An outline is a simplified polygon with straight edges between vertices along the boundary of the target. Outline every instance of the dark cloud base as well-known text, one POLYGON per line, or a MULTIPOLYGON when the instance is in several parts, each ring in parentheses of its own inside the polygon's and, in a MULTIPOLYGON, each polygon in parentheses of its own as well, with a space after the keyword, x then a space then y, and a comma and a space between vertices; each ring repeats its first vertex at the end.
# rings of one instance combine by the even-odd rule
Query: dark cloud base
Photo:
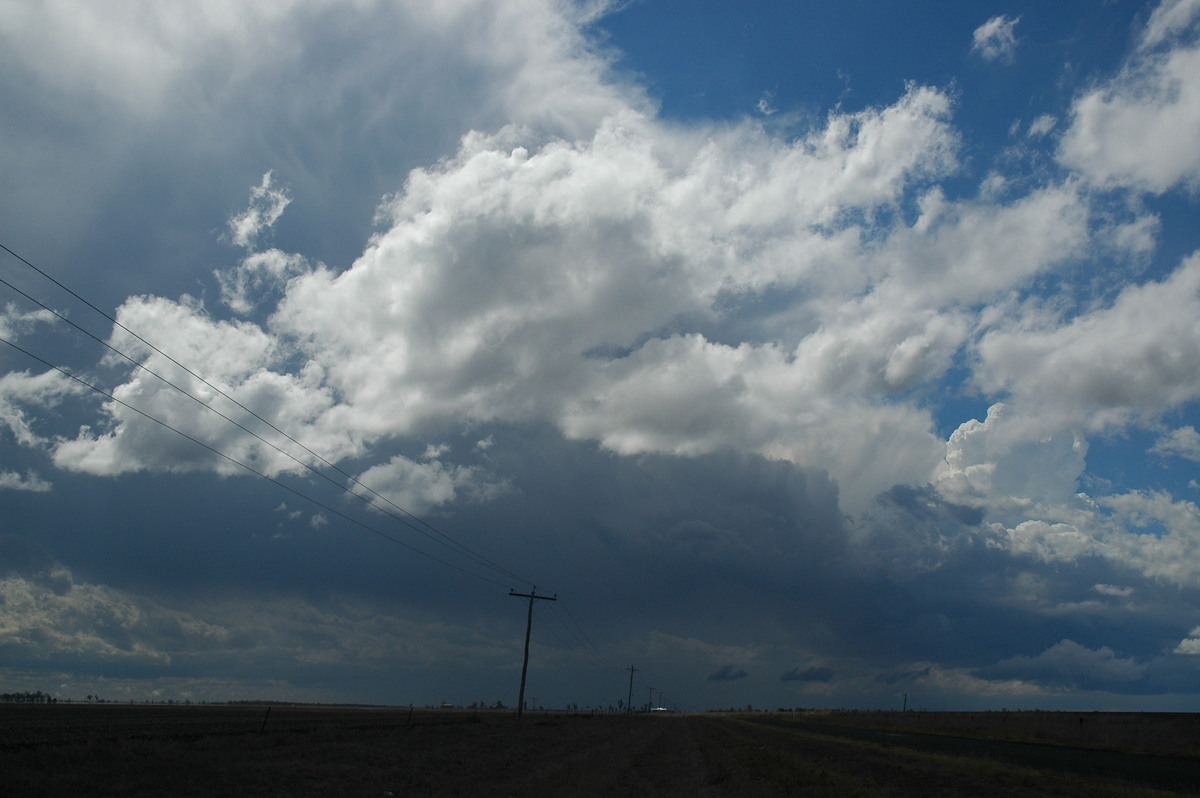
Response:
MULTIPOLYGON (((1019 679, 1052 691, 1065 688, 1145 695, 1183 687, 1194 659, 1167 653, 1190 628, 1188 618, 1153 623, 1091 589, 1095 584, 1133 584, 1133 575, 1106 561, 1053 566, 1014 557, 990 545, 980 514, 942 501, 932 489, 895 488, 860 520, 842 517, 832 483, 822 473, 748 455, 616 457, 590 444, 568 441, 546 428, 488 429, 494 443, 476 462, 509 476, 510 490, 499 498, 431 517, 439 529, 559 595, 600 656, 594 657, 539 606, 539 678, 566 696, 579 689, 573 670, 600 668, 614 677, 641 648, 639 667, 652 672, 654 656, 683 659, 695 676, 673 692, 703 706, 706 684, 739 682, 756 701, 821 701, 858 679, 895 689, 930 681, 930 661, 971 674, 982 683, 1019 679), (677 641, 703 641, 689 653, 651 653, 644 641, 656 633, 677 641), (1074 612, 1049 611, 1073 597, 1084 600, 1074 612), (747 664, 729 665, 729 646, 745 652, 747 664), (798 668, 787 661, 816 658, 828 664, 798 668), (1044 595, 1023 594, 1027 584, 1041 585, 1044 595), (1123 640, 1122 651, 1103 650, 1113 638, 1123 640)), ((349 650, 323 665, 316 654, 347 642, 335 629, 354 625, 346 600, 419 619, 433 613, 462 630, 479 628, 490 646, 515 646, 523 632, 521 607, 505 593, 524 585, 477 580, 336 519, 314 530, 308 523, 311 509, 262 480, 182 477, 193 486, 185 501, 155 494, 155 486, 168 477, 133 476, 111 483, 78 476, 66 485, 95 500, 84 515, 41 493, 17 496, 9 523, 19 531, 23 514, 56 517, 53 535, 8 534, 3 545, 6 570, 61 593, 71 587, 50 573, 61 562, 79 584, 100 585, 171 608, 136 623, 93 615, 78 622, 112 648, 107 655, 62 652, 41 658, 37 639, 4 645, 11 663, 131 679, 178 678, 257 682, 269 677, 312 687, 330 678, 346 700, 433 700, 430 692, 496 693, 506 682, 494 671, 459 668, 460 685, 408 667, 414 698, 382 684, 403 641, 390 641, 373 660, 349 650), (268 640, 236 636, 198 649, 171 611, 220 625, 227 620, 212 614, 221 602, 271 603, 300 601, 306 615, 268 640), (170 663, 155 657, 176 651, 170 663)), ((387 520, 335 497, 323 497, 377 525, 387 520)), ((429 549, 429 541, 389 527, 388 533, 429 549)), ((450 442, 466 452, 479 429, 450 442)), ((1150 602, 1159 588, 1143 581, 1136 590, 1150 602)))

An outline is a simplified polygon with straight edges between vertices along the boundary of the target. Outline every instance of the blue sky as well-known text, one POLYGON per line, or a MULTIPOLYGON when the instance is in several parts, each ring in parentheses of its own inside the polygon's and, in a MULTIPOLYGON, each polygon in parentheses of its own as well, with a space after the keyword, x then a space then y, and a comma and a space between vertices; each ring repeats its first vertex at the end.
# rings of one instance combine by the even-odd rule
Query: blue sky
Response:
POLYGON ((1200 241, 1195 233, 1200 160, 1200 1, 1023 3, 444 2, 212 1, 184 5, 130 2, 0 3, 0 234, 3 287, 0 363, 0 683, 72 697, 514 704, 526 607, 509 589, 559 595, 537 605, 528 693, 540 705, 608 706, 651 685, 680 708, 808 706, 963 708, 1197 709, 1200 668, 1200 412, 1200 241))

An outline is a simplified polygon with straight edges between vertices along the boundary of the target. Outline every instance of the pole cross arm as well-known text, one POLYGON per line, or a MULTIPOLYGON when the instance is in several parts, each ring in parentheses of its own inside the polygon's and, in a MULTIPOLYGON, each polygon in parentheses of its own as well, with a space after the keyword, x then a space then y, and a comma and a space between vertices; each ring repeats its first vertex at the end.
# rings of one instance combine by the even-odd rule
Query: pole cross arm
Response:
POLYGON ((528 664, 530 639, 532 620, 533 604, 535 600, 557 601, 557 594, 546 596, 536 594, 536 586, 534 586, 530 593, 519 593, 511 589, 509 595, 529 599, 527 619, 527 627, 524 646, 524 655, 517 709, 517 720, 521 719, 524 707, 524 697, 528 664))
POLYGON ((508 595, 512 596, 528 598, 532 600, 536 599, 541 600, 557 601, 557 593, 552 596, 539 595, 534 592, 528 593, 518 593, 511 589, 508 595))

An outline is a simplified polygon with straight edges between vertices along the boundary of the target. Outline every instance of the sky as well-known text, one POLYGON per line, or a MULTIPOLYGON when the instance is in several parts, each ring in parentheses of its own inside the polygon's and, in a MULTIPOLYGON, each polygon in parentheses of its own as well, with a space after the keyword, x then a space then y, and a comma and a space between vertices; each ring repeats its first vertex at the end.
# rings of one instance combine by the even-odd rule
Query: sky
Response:
POLYGON ((516 705, 528 606, 524 593, 557 598, 534 602, 528 705, 614 707, 628 698, 672 707, 1200 710, 1200 0, 1013 2, 618 0, 201 0, 191 3, 0 0, 0 633, 0 688, 76 699, 516 705))

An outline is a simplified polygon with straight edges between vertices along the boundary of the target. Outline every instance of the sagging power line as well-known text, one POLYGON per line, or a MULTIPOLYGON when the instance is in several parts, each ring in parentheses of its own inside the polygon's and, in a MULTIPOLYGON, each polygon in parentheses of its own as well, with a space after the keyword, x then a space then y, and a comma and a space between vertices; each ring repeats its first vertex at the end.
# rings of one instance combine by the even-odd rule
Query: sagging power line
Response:
MULTIPOLYGON (((466 546, 360 481, 240 401, 225 390, 157 346, 1 242, 0 248, 42 277, 57 286, 129 336, 272 431, 312 459, 307 461, 200 398, 190 391, 74 321, 9 281, 0 279, 0 283, 125 360, 135 368, 151 376, 298 465, 423 536, 476 565, 526 584, 532 584, 529 580, 466 546), (344 486, 314 464, 318 462, 348 480, 344 486), (390 511, 379 503, 395 509, 390 511)), ((0 342, 113 402, 176 434, 219 457, 286 490, 316 507, 417 554, 465 574, 499 585, 497 580, 468 569, 409 544, 331 506, 133 405, 94 383, 1 336, 0 342)), ((523 710, 532 620, 532 605, 535 600, 558 601, 557 596, 536 595, 536 587, 527 594, 510 591, 510 595, 529 598, 529 606, 518 710, 518 718, 523 710)), ((564 605, 561 609, 570 623, 559 620, 583 653, 602 666, 606 665, 603 657, 564 605)), ((566 648, 578 647, 559 638, 566 648)))
MULTIPOLYGON (((466 546, 368 486, 307 446, 194 370, 164 351, 1 242, 0 248, 29 268, 159 355, 293 444, 314 459, 347 479, 350 486, 361 489, 361 493, 339 483, 329 475, 229 416, 139 361, 6 280, 0 279, 0 283, 102 345, 125 360, 307 470, 430 540, 471 561, 504 576, 527 584, 531 581, 466 546), (386 508, 373 501, 370 496, 384 503, 386 508)), ((478 575, 395 539, 322 503, 303 493, 214 448, 144 411, 116 398, 109 392, 4 339, 7 344, 94 391, 186 438, 252 473, 270 480, 316 505, 424 556, 468 574, 478 575)), ((486 579, 494 584, 503 584, 493 579, 486 579)))
POLYGON ((461 567, 408 544, 340 511, 265 473, 215 448, 117 397, 112 393, 0 336, 1 342, 118 404, 167 429, 235 465, 284 489, 326 511, 413 552, 466 574, 497 584, 502 584, 495 580, 461 567))

